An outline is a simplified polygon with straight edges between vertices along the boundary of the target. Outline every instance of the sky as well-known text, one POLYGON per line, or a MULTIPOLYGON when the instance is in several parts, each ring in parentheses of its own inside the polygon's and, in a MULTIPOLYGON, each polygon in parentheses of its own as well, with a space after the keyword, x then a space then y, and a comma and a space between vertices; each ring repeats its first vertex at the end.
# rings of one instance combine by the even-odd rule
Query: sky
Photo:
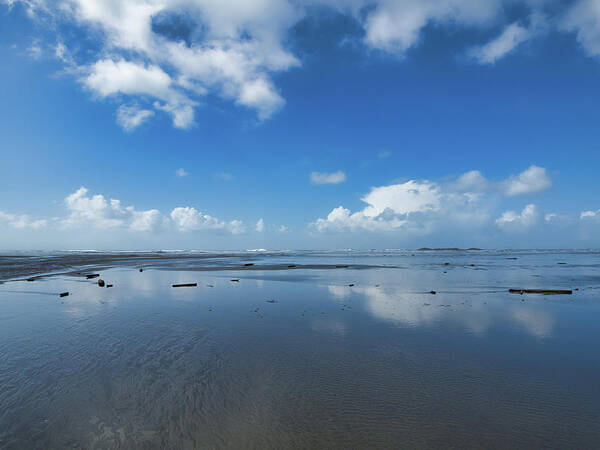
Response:
POLYGON ((600 125, 600 0, 217 0, 0 0, 0 249, 302 249, 458 247, 505 248, 600 248, 600 125))

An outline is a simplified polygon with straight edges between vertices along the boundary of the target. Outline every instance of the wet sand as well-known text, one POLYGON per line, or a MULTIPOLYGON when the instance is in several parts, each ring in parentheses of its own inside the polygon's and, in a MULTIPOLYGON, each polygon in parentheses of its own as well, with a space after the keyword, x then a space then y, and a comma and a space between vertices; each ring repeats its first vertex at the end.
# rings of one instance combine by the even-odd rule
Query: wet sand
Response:
POLYGON ((596 343, 600 342, 600 286, 597 254, 519 255, 516 261, 500 255, 464 255, 392 256, 313 256, 284 255, 271 259, 257 256, 249 267, 246 255, 231 257, 225 270, 182 270, 176 267, 138 269, 139 261, 99 271, 99 277, 113 288, 98 287, 98 279, 84 278, 99 261, 73 269, 82 275, 56 275, 32 281, 8 281, 0 286, 0 448, 310 448, 441 448, 594 448, 600 446, 600 358, 596 343), (511 287, 577 289, 571 296, 515 295, 507 292, 511 287), (171 285, 197 283, 195 287, 175 288, 171 285), (265 270, 265 265, 282 269, 265 270))

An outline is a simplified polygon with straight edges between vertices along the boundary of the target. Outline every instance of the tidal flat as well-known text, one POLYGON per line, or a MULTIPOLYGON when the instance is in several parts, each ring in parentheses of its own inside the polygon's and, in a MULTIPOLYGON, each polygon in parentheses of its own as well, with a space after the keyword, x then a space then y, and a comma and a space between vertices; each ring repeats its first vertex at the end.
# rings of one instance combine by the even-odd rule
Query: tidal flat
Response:
POLYGON ((0 256, 0 378, 0 448, 480 448, 599 448, 600 436, 600 253, 591 251, 420 251, 349 252, 270 252, 137 254, 133 255, 39 254, 0 256), (572 295, 513 294, 508 289, 572 289, 572 295))

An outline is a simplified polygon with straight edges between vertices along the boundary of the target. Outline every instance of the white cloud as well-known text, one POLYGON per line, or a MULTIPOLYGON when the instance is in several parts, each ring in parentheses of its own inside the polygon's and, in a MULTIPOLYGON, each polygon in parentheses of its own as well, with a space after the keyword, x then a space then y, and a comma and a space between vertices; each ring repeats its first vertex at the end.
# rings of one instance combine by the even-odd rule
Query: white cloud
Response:
POLYGON ((489 216, 485 205, 478 203, 478 196, 470 192, 458 193, 451 190, 445 190, 438 184, 428 181, 411 180, 404 183, 372 188, 361 200, 368 205, 361 210, 353 213, 341 205, 333 209, 326 218, 319 218, 310 226, 320 232, 358 231, 362 230, 380 232, 401 231, 419 234, 428 234, 444 222, 445 226, 461 224, 467 228, 487 221, 489 216))
POLYGON ((173 125, 177 128, 184 129, 188 128, 193 125, 194 121, 194 113, 193 104, 187 104, 183 103, 179 104, 170 104, 168 103, 162 104, 159 102, 154 102, 153 106, 157 109, 171 114, 172 118, 173 125))
POLYGON ((497 225, 502 228, 512 230, 519 230, 529 228, 537 224, 539 217, 538 209, 535 204, 527 204, 520 214, 513 211, 505 211, 496 221, 497 225))
MULTIPOLYGON (((140 111, 150 111, 150 107, 171 114, 174 126, 188 129, 194 122, 194 110, 207 94, 216 95, 253 111, 264 121, 284 106, 285 101, 273 80, 276 75, 302 65, 289 44, 290 30, 307 16, 326 7, 353 18, 364 30, 364 45, 400 56, 421 42, 423 31, 427 26, 486 29, 497 26, 504 18, 504 6, 516 2, 505 0, 223 0, 21 0, 31 17, 48 17, 54 29, 60 29, 57 23, 76 24, 86 36, 97 36, 98 48, 81 52, 83 62, 77 62, 66 48, 80 46, 80 42, 58 42, 55 55, 79 76, 83 84, 101 98, 127 96, 140 103, 140 111)), ((560 30, 573 33, 589 55, 600 55, 600 8, 597 0, 578 0, 553 8, 545 8, 546 1, 518 0, 529 16, 527 26, 517 23, 505 24, 502 32, 496 39, 473 50, 475 56, 481 63, 493 63, 537 33, 539 19, 545 11, 555 15, 546 22, 560 30)), ((5 4, 12 5, 18 0, 3 0, 5 4)))
MULTIPOLYGON (((320 232, 365 231, 378 232, 401 232, 405 235, 424 235, 456 228, 461 230, 476 229, 494 224, 491 218, 494 206, 500 199, 498 191, 509 196, 540 191, 549 187, 552 183, 544 168, 532 166, 523 172, 500 182, 490 182, 477 170, 471 170, 448 182, 442 184, 424 180, 410 180, 406 182, 385 186, 375 187, 361 199, 366 205, 363 209, 353 212, 341 205, 331 210, 325 218, 319 218, 309 226, 313 229, 320 232)), ((520 215, 509 210, 496 220, 496 225, 502 228, 524 228, 537 224, 538 214, 535 205, 528 205, 520 215)))
POLYGON ((117 123, 126 131, 132 131, 138 127, 154 115, 152 110, 143 109, 136 105, 126 106, 128 105, 121 105, 117 111, 117 123))
POLYGON ((597 0, 581 0, 573 2, 571 8, 560 23, 559 28, 565 31, 576 33, 577 40, 588 55, 596 57, 600 55, 600 2, 597 0))
POLYGON ((500 0, 407 0, 401 1, 393 0, 379 0, 374 8, 367 16, 364 24, 366 33, 365 42, 371 47, 397 54, 402 54, 419 42, 423 28, 430 23, 470 26, 478 26, 490 21, 498 14, 501 4, 500 0))
POLYGON ((177 95, 171 89, 171 79, 169 75, 156 65, 145 65, 120 59, 116 61, 109 59, 103 59, 96 62, 89 67, 89 73, 81 80, 85 85, 102 97, 117 94, 140 95, 148 95, 165 100, 177 95))
POLYGON ((186 232, 201 230, 219 230, 233 234, 245 233, 245 228, 242 222, 238 220, 227 222, 222 221, 207 214, 204 214, 192 207, 178 207, 173 209, 168 217, 156 209, 138 211, 132 206, 123 207, 118 199, 107 200, 102 194, 90 195, 86 187, 81 187, 75 192, 66 197, 64 203, 70 215, 59 221, 63 228, 88 227, 99 229, 126 229, 131 231, 146 232, 173 229, 177 231, 186 232))
POLYGON ((489 186, 489 183, 486 178, 482 175, 480 171, 476 170, 472 170, 461 175, 453 184, 453 188, 460 192, 470 191, 473 192, 478 192, 486 190, 489 186))
POLYGON ((184 168, 180 168, 175 171, 175 175, 178 177, 185 177, 189 175, 190 174, 183 169, 184 168))
POLYGON ((27 49, 27 54, 32 58, 37 60, 41 58, 42 54, 42 49, 39 43, 39 41, 35 40, 27 49))
POLYGON ((469 54, 483 64, 492 64, 512 51, 518 46, 530 38, 532 34, 530 30, 516 23, 512 23, 506 27, 503 31, 497 38, 482 46, 472 48, 469 54))
POLYGON ((129 228, 134 231, 153 231, 161 228, 167 224, 167 220, 156 208, 151 210, 143 211, 139 211, 131 210, 131 221, 129 228))
POLYGON ((421 212, 434 210, 438 210, 440 205, 440 188, 435 184, 427 181, 421 182, 411 181, 405 183, 373 188, 362 200, 370 205, 363 210, 364 215, 368 217, 375 217, 381 215, 384 211, 389 210, 396 214, 405 214, 415 212, 421 212))
POLYGON ((219 230, 228 231, 234 234, 239 234, 245 232, 245 228, 240 220, 234 220, 228 223, 222 221, 207 214, 201 212, 192 207, 177 207, 172 210, 170 214, 171 219, 179 231, 185 232, 201 230, 219 230))
POLYGON ((289 230, 288 226, 282 225, 276 230, 280 233, 287 233, 289 230))
POLYGON ((551 180, 545 168, 544 168, 533 165, 526 170, 515 176, 510 177, 502 183, 502 188, 505 194, 509 196, 513 196, 523 194, 539 192, 550 188, 552 184, 551 180))
MULTIPOLYGON (((115 60, 109 59, 101 59, 85 69, 86 73, 81 80, 84 85, 102 98, 115 95, 138 96, 149 96, 163 101, 165 103, 154 102, 155 108, 171 114, 174 126, 181 128, 188 128, 193 122, 194 116, 193 107, 195 103, 180 93, 173 85, 171 78, 163 69, 156 65, 147 65, 122 59, 115 60)), ((140 124, 146 119, 151 116, 150 111, 135 107, 123 107, 119 108, 118 121, 125 129, 131 129, 140 124)))
POLYGON ((262 218, 258 220, 256 224, 255 229, 258 232, 263 232, 265 227, 263 218, 262 218))
POLYGON ((580 219, 586 220, 600 218, 600 210, 595 211, 589 210, 585 211, 582 211, 580 215, 580 219))
POLYGON ((128 228, 135 231, 148 231, 157 229, 166 222, 157 210, 137 211, 133 206, 123 207, 118 199, 107 200, 102 194, 88 195, 89 190, 82 186, 75 192, 66 197, 64 203, 70 214, 61 221, 63 227, 68 228, 82 226, 89 226, 99 229, 128 228))
POLYGON ((11 214, 0 211, 0 222, 5 222, 13 228, 18 229, 30 228, 31 229, 37 229, 45 227, 47 225, 48 221, 44 219, 40 219, 38 220, 32 219, 27 215, 19 215, 11 214))
POLYGON ((347 180, 346 174, 342 171, 336 171, 338 172, 328 173, 312 172, 310 175, 310 180, 312 184, 338 184, 342 183, 347 180))

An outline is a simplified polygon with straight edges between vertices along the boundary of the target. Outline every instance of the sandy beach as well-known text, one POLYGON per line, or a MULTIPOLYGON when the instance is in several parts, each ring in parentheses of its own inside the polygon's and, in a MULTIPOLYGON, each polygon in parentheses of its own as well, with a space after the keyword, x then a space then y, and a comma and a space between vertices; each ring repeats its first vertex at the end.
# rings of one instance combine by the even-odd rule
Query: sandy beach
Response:
POLYGON ((0 448, 57 448, 61 447, 136 448, 392 448, 400 441, 409 447, 520 447, 591 448, 600 440, 598 379, 600 363, 596 345, 600 337, 597 269, 600 255, 587 252, 516 252, 452 252, 372 253, 368 252, 247 254, 208 259, 186 255, 117 261, 104 254, 65 274, 38 278, 21 270, 20 281, 5 281, 0 287, 0 448), (510 295, 509 287, 575 288, 572 295, 510 295), (172 288, 173 284, 193 284, 197 286, 172 288))

